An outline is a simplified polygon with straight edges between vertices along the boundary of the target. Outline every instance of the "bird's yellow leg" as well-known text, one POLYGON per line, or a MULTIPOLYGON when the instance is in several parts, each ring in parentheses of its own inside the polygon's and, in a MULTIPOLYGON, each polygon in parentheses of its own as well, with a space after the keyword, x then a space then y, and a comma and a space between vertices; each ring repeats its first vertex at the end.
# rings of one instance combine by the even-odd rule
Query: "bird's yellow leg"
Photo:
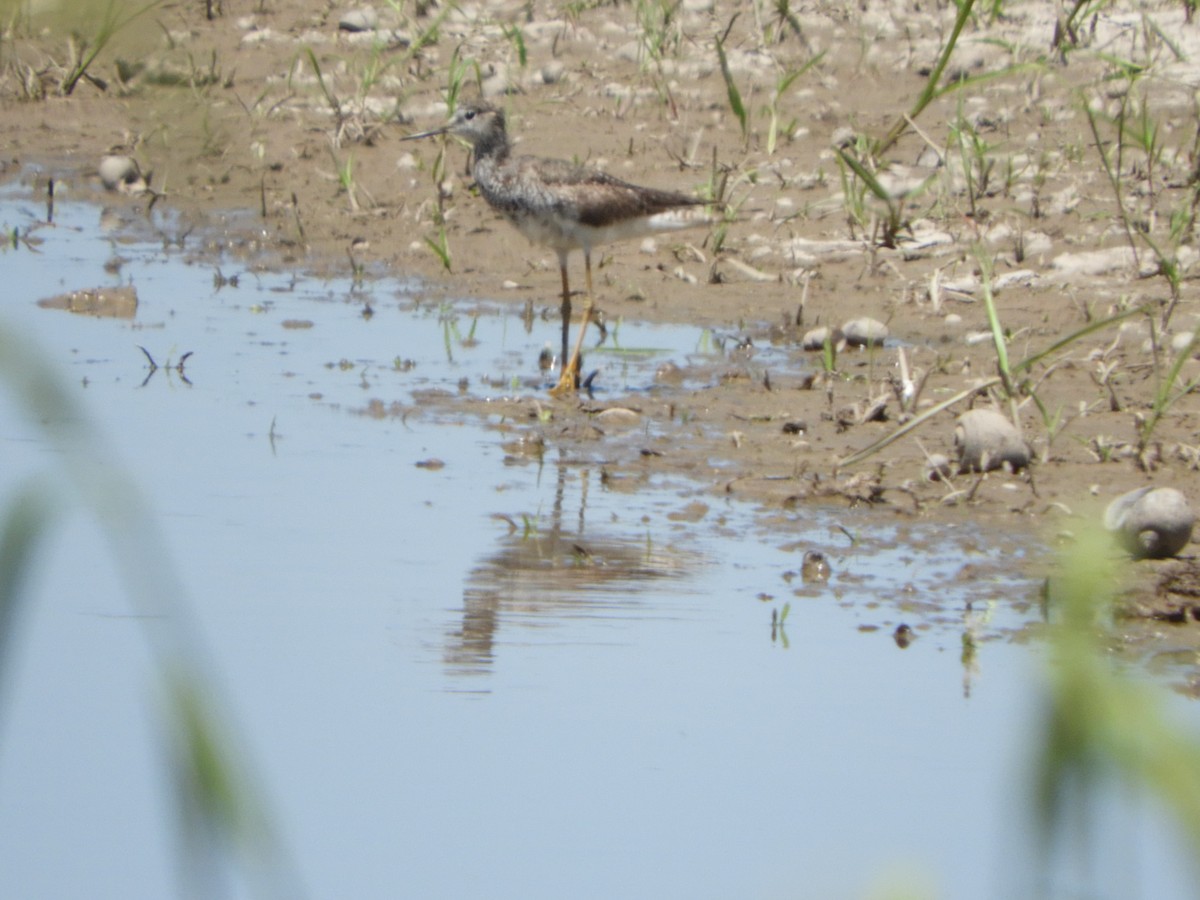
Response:
POLYGON ((569 340, 569 326, 571 311, 571 306, 569 282, 567 267, 567 259, 565 254, 560 254, 559 259, 562 293, 561 315, 562 321, 561 350, 560 365, 564 363, 568 356, 569 340))
MULTIPOLYGON (((587 290, 583 314, 575 346, 569 361, 564 367, 559 382, 550 392, 554 396, 562 396, 578 389, 580 362, 582 346, 591 317, 593 306, 593 297, 590 252, 585 249, 584 253, 587 290)), ((564 324, 564 339, 566 335, 566 324, 564 324)), ((564 307, 570 309, 565 302, 564 307)), ((564 269, 564 284, 566 278, 564 269)))

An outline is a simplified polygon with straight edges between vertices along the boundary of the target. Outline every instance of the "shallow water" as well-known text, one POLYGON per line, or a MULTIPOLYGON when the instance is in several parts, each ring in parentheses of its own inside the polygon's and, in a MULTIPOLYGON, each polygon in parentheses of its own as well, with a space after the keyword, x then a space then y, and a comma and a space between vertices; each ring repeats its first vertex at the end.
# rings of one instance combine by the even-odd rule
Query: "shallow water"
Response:
MULTIPOLYGON (((1038 653, 1003 637, 1036 617, 1029 588, 952 527, 896 526, 864 512, 804 508, 764 529, 753 510, 664 477, 628 489, 605 482, 597 465, 510 452, 512 437, 428 397, 541 391, 536 359, 555 324, 523 317, 519 305, 428 302, 419 285, 387 279, 364 286, 287 271, 259 271, 215 250, 170 217, 60 203, 55 227, 33 227, 45 214, 37 203, 11 191, 0 206, 0 223, 34 239, 0 254, 7 285, 2 324, 29 334, 58 366, 148 497, 302 880, 313 897, 861 897, 911 884, 953 898, 1028 896, 1026 739, 1036 726, 1038 653), (75 289, 134 284, 140 300, 134 319, 95 318, 37 306, 37 301, 75 289), (824 550, 835 570, 828 585, 805 584, 798 574, 804 548, 824 550), (920 637, 904 650, 891 637, 903 621, 920 637)), ((142 617, 129 607, 95 522, 72 514, 42 548, 11 662, 0 753, 0 896, 164 897, 176 892, 176 818, 159 750, 163 734, 142 617)), ((1119 801, 1115 837, 1136 849, 1110 857, 1102 896, 1188 896, 1156 814, 1119 801)), ((621 346, 658 352, 597 354, 607 391, 644 390, 659 363, 721 353, 717 342, 697 329, 621 324, 621 346)), ((34 473, 54 475, 58 450, 0 394, 1 497, 34 473)))

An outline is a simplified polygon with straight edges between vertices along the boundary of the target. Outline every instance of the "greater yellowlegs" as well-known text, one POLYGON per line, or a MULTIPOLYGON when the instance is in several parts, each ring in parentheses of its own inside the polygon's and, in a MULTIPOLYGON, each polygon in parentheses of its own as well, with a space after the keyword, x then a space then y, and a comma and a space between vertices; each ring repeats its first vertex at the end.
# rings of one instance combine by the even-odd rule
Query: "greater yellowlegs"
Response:
POLYGON ((583 250, 587 285, 584 311, 577 342, 552 393, 561 394, 577 388, 581 347, 593 308, 591 254, 593 247, 610 242, 708 224, 712 221, 704 207, 712 204, 709 200, 632 184, 592 168, 557 159, 511 155, 503 110, 484 102, 463 102, 443 127, 407 136, 405 141, 448 133, 466 140, 473 149, 472 175, 486 201, 531 241, 551 248, 557 254, 562 284, 562 360, 567 360, 571 306, 567 259, 571 249, 583 250))

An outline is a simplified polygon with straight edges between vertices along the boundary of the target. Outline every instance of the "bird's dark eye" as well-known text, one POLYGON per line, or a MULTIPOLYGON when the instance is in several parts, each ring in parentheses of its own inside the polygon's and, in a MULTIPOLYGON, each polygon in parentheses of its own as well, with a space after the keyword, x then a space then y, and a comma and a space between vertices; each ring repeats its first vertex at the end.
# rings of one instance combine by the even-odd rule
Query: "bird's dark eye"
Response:
POLYGON ((464 114, 465 120, 469 121, 476 117, 477 111, 473 110, 467 110, 464 114))

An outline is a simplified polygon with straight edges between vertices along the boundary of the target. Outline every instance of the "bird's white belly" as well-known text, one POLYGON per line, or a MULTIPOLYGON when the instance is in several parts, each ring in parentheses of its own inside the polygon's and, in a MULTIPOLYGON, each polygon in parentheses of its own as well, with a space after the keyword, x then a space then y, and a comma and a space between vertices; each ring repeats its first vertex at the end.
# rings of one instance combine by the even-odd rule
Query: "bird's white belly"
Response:
POLYGON ((521 233, 532 243, 550 247, 563 252, 584 246, 584 242, 576 231, 579 226, 572 227, 572 223, 561 221, 545 216, 523 212, 508 214, 508 218, 521 233))
POLYGON ((587 249, 609 243, 708 224, 712 219, 702 207, 690 207, 665 211, 650 216, 629 218, 598 226, 586 225, 576 221, 527 212, 518 212, 507 214, 515 227, 533 243, 549 247, 562 253, 579 248, 587 249))

